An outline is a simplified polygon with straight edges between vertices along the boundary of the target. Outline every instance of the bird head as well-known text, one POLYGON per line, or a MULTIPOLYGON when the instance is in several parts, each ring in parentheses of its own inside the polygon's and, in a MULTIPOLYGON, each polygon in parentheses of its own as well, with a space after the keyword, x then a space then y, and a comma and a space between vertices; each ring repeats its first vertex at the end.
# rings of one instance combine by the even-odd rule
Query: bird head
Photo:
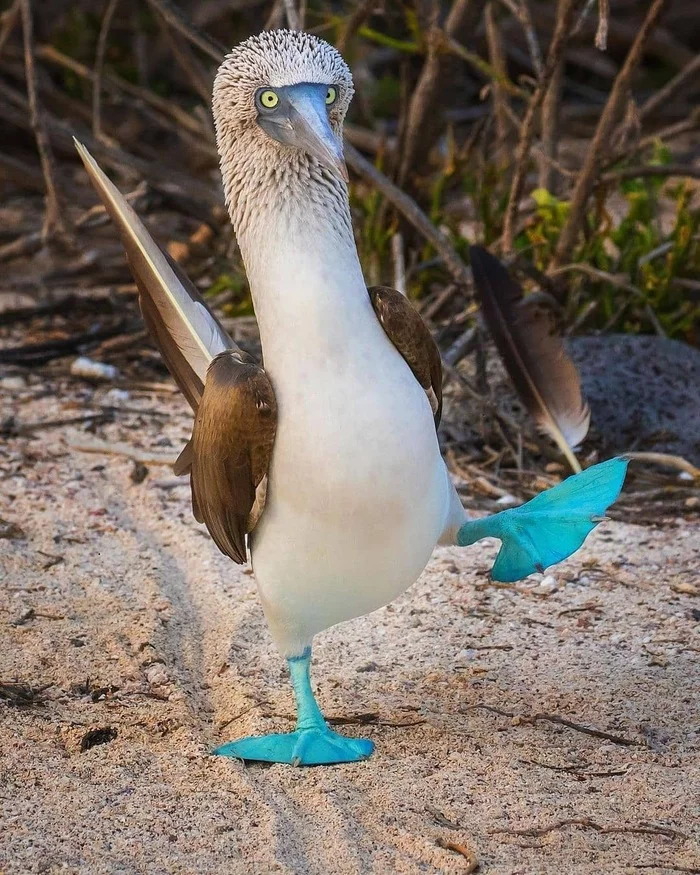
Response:
POLYGON ((233 197, 229 189, 245 172, 259 177, 261 161, 267 165, 266 170, 280 177, 286 169, 296 172, 319 166, 348 181, 342 147, 342 126, 353 92, 352 76, 348 67, 337 50, 322 39, 305 32, 279 30, 264 32, 241 43, 228 54, 218 71, 213 89, 213 111, 227 197, 233 197), (257 162, 257 168, 251 168, 251 162, 257 162))

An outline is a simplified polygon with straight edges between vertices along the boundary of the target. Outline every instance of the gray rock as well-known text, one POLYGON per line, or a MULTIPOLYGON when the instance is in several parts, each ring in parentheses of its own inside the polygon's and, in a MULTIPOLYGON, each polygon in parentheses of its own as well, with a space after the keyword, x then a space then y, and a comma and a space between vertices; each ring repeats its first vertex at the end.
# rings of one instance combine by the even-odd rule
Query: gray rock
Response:
POLYGON ((584 392, 591 406, 593 427, 609 450, 616 452, 628 450, 642 450, 672 453, 683 456, 695 464, 700 464, 700 351, 678 341, 652 336, 609 335, 574 337, 568 344, 572 358, 580 370, 584 392))

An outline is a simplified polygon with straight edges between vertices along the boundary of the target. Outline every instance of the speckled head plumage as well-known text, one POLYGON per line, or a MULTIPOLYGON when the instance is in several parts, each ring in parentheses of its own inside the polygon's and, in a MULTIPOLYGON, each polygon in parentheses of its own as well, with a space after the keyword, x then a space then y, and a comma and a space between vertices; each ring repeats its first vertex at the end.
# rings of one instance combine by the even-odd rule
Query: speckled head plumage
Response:
POLYGON ((304 85, 332 86, 336 91, 334 102, 323 109, 323 122, 337 140, 338 155, 342 154, 342 125, 354 91, 351 72, 338 51, 322 39, 301 31, 276 30, 263 32, 242 42, 227 55, 216 75, 213 92, 213 112, 226 199, 237 234, 247 223, 253 198, 257 209, 263 207, 268 194, 279 204, 284 201, 285 193, 296 197, 310 183, 317 182, 332 195, 345 192, 344 184, 313 155, 284 141, 283 137, 271 136, 261 122, 265 122, 260 104, 261 88, 281 89, 280 94, 304 85))
POLYGON ((338 51, 326 41, 302 31, 291 31, 283 29, 263 32, 246 40, 231 50, 217 72, 213 93, 213 110, 217 126, 255 125, 256 111, 254 98, 256 90, 266 85, 276 88, 303 83, 315 83, 339 86, 338 98, 329 114, 333 129, 340 134, 345 115, 354 92, 352 76, 349 68, 338 51))

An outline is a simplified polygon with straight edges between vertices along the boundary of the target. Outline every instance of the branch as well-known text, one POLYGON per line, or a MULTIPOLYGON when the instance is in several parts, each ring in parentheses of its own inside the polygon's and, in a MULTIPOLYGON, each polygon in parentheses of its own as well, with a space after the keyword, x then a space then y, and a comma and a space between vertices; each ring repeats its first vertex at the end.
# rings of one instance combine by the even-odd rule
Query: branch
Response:
POLYGON ((596 184, 598 186, 627 179, 655 177, 684 177, 700 179, 700 167, 680 164, 670 164, 666 165, 646 165, 634 167, 623 168, 609 172, 601 176, 596 184))
POLYGON ((610 13, 609 0, 599 0, 599 19, 594 41, 595 47, 600 51, 607 51, 607 42, 609 22, 610 13))
POLYGON ((290 30, 303 30, 303 18, 301 12, 297 8, 294 0, 284 0, 284 5, 288 26, 290 30))
POLYGON ((627 834, 660 835, 670 839, 678 839, 685 840, 689 837, 680 831, 664 826, 657 826, 644 824, 636 825, 603 826, 586 817, 579 818, 569 818, 553 822, 547 826, 522 829, 500 829, 492 831, 492 834, 500 834, 518 836, 540 837, 550 832, 559 830, 568 826, 579 826, 592 829, 603 834, 627 834))
POLYGON ((584 220, 587 202, 594 188, 604 149, 608 147, 615 123, 626 100, 634 73, 642 57, 647 42, 669 0, 653 0, 646 17, 630 48, 622 68, 616 78, 592 140, 587 149, 584 162, 572 195, 569 214, 561 233, 550 267, 556 267, 571 260, 571 256, 584 220))
POLYGON ((505 214, 502 247, 504 253, 511 252, 513 245, 518 207, 522 194, 532 142, 534 138, 536 117, 557 66, 564 53, 572 23, 579 4, 579 0, 562 0, 562 8, 557 20, 542 74, 530 99, 521 127, 520 136, 515 155, 515 168, 505 214))
POLYGON ((363 0, 363 2, 359 3, 346 21, 336 43, 336 47, 341 54, 344 54, 347 44, 357 31, 364 23, 367 18, 372 14, 376 4, 376 0, 363 0))
POLYGON ((495 14, 494 3, 488 3, 484 15, 489 60, 490 64, 497 76, 491 86, 492 103, 496 130, 496 151, 502 159, 501 151, 506 144, 509 129, 508 114, 508 100, 504 89, 499 80, 507 79, 507 65, 500 28, 495 14))
POLYGON ((64 220, 65 212, 61 204, 61 200, 56 180, 53 154, 38 99, 34 54, 33 15, 30 0, 20 0, 20 5, 23 27, 24 57, 28 102, 31 128, 34 134, 45 183, 46 196, 45 216, 41 239, 46 240, 56 235, 62 237, 66 236, 67 228, 64 220))
POLYGON ((14 0, 13 4, 0 15, 0 51, 1 53, 7 40, 12 33, 20 17, 20 0, 14 0))
POLYGON ((655 92, 639 109, 639 118, 642 122, 663 106, 667 106, 670 101, 682 87, 700 73, 700 53, 698 53, 695 58, 688 63, 683 69, 664 86, 655 92))
POLYGON ((92 92, 92 124, 93 136, 100 141, 104 139, 101 127, 101 83, 107 39, 112 20, 119 0, 108 0, 102 21, 97 44, 92 92))
POLYGON ((501 0, 501 2, 513 15, 519 22, 523 30, 528 46, 529 53, 536 76, 538 77, 542 74, 543 66, 541 51, 527 0, 501 0))
MULTIPOLYGON (((556 170, 555 163, 558 159, 559 149, 559 125, 563 78, 564 58, 562 53, 556 64, 548 87, 543 100, 541 119, 542 158, 539 171, 538 186, 556 195, 559 179, 556 170)), ((563 0, 558 0, 557 7, 557 23, 565 12, 565 5, 563 0)))
MULTIPOLYGON (((203 131, 202 125, 189 113, 176 104, 161 97, 151 90, 139 86, 108 72, 102 76, 102 81, 111 91, 120 90, 174 120, 178 126, 197 136, 201 139, 203 131)), ((96 81, 96 74, 85 65, 62 53, 51 45, 39 43, 36 47, 36 56, 40 59, 72 71, 76 75, 93 83, 96 81)), ((216 150, 211 153, 216 157, 216 150)))
MULTIPOLYGON (((442 124, 440 93, 449 58, 440 48, 443 38, 438 28, 432 28, 427 35, 428 54, 415 87, 409 104, 406 121, 406 135, 398 177, 401 184, 406 182, 410 174, 420 170, 424 165, 442 124)), ((445 22, 444 31, 447 38, 458 39, 461 33, 470 33, 481 15, 485 0, 455 0, 445 22)))
POLYGON ((347 162, 353 170, 380 191, 386 198, 434 247, 440 255, 453 278, 461 287, 471 285, 471 274, 459 255, 446 237, 429 219, 412 198, 393 183, 346 140, 344 149, 347 162))
POLYGON ((517 719, 519 723, 525 723, 534 724, 538 722, 546 722, 564 726, 580 733, 594 737, 603 739, 622 746, 637 746, 643 744, 640 741, 610 733, 602 730, 577 723, 555 714, 539 713, 532 715, 519 715, 498 707, 480 703, 466 707, 464 711, 483 710, 513 719, 517 719))
POLYGON ((222 61, 227 51, 223 45, 208 35, 203 33, 190 23, 179 9, 171 5, 170 0, 147 0, 150 6, 158 12, 172 28, 180 33, 218 64, 222 61))

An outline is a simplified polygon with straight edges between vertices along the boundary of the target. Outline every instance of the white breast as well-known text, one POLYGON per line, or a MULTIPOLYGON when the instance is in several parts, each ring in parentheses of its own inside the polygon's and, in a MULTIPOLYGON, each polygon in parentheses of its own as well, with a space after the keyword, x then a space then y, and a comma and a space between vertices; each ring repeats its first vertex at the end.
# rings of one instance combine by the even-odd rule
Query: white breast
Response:
POLYGON ((299 653, 320 630, 383 606, 417 580, 443 530, 450 505, 451 487, 439 450, 429 401, 405 362, 387 338, 372 309, 353 244, 345 247, 317 233, 277 234, 285 244, 269 259, 246 258, 261 335, 265 366, 277 395, 279 418, 264 514, 253 535, 252 560, 262 600, 273 635, 284 654, 299 653))

